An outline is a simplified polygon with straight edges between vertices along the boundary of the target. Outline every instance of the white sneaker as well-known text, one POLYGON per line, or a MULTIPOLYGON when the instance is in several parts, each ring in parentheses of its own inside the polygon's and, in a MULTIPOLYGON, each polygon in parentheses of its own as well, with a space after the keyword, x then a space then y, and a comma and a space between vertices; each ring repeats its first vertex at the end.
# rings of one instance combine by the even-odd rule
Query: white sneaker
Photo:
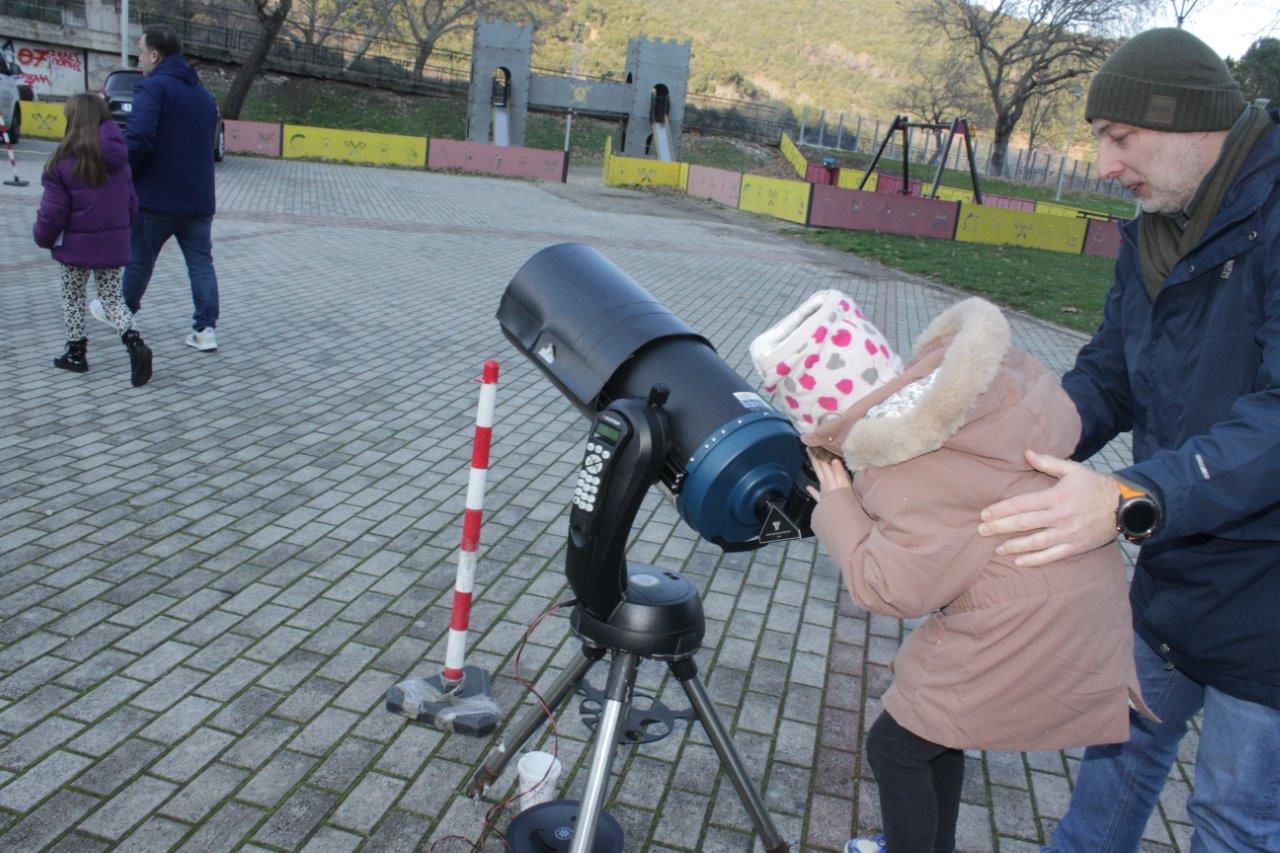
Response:
POLYGON ((868 838, 862 837, 850 839, 847 843, 845 849, 845 853, 885 853, 886 849, 885 840, 885 835, 882 833, 872 838, 868 838))
POLYGON ((113 328, 114 330, 114 324, 108 319, 100 299, 94 298, 89 303, 89 310, 92 316, 99 321, 113 328))
POLYGON ((185 338, 185 344, 203 352, 209 352, 217 350, 217 345, 214 328, 210 327, 206 327, 198 331, 193 331, 185 338))

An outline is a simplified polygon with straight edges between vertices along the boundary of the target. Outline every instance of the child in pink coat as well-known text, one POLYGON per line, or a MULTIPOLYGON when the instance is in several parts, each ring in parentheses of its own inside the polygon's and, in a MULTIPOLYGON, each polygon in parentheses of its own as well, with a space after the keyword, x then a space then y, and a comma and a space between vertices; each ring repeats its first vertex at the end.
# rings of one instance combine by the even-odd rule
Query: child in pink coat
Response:
MULTIPOLYGON (((967 749, 1045 750, 1124 741, 1128 738, 1130 701, 1143 710, 1133 661, 1131 621, 1122 556, 1114 544, 1041 568, 1016 568, 1012 558, 995 554, 998 539, 978 536, 980 510, 1003 498, 1048 487, 1050 478, 1028 467, 1022 449, 1068 457, 1079 439, 1081 419, 1057 380, 1036 358, 1012 347, 1009 324, 998 309, 981 299, 968 299, 943 312, 925 329, 905 367, 881 350, 882 335, 853 307, 832 320, 825 308, 817 325, 791 321, 791 328, 808 328, 807 342, 783 338, 759 349, 756 365, 783 364, 797 388, 833 350, 846 365, 837 372, 854 383, 834 413, 817 399, 798 407, 782 403, 811 449, 820 487, 811 527, 836 562, 855 601, 870 611, 902 618, 928 617, 906 640, 893 664, 894 681, 883 697, 883 712, 870 729, 865 747, 879 787, 885 842, 890 852, 952 850, 967 749)), ((851 850, 877 850, 879 842, 854 839, 851 850)))

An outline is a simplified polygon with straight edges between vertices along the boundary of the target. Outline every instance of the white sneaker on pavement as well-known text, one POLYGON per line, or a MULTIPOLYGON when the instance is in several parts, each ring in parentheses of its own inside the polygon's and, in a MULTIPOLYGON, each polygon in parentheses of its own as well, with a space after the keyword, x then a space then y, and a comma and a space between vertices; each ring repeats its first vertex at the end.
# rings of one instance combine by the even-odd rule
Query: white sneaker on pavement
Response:
POLYGON ((115 328, 113 323, 108 319, 100 299, 94 298, 89 303, 89 310, 92 316, 99 321, 113 328, 115 328))
POLYGON ((217 345, 214 328, 210 327, 207 327, 190 333, 185 340, 186 345, 203 352, 209 352, 217 350, 217 345))

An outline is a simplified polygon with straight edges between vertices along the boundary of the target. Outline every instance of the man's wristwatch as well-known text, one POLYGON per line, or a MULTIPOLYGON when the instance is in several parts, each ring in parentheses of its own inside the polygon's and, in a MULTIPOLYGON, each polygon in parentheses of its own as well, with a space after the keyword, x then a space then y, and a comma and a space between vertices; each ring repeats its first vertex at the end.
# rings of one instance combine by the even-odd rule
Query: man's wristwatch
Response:
POLYGON ((1116 478, 1119 491, 1119 500, 1116 512, 1116 525, 1118 533, 1130 542, 1140 543, 1152 536, 1162 520, 1162 508, 1158 499, 1132 482, 1116 478))

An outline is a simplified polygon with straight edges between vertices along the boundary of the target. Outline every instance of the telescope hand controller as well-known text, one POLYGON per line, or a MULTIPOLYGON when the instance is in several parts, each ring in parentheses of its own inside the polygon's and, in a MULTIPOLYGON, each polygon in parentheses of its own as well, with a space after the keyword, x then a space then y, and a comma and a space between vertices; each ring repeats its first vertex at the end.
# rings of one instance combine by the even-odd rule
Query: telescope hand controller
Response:
POLYGON ((626 591, 625 547, 634 519, 650 486, 658 479, 671 442, 671 428, 662 407, 669 394, 664 386, 654 385, 647 401, 619 399, 597 414, 588 437, 574 495, 565 570, 578 601, 598 618, 607 619, 626 591))

